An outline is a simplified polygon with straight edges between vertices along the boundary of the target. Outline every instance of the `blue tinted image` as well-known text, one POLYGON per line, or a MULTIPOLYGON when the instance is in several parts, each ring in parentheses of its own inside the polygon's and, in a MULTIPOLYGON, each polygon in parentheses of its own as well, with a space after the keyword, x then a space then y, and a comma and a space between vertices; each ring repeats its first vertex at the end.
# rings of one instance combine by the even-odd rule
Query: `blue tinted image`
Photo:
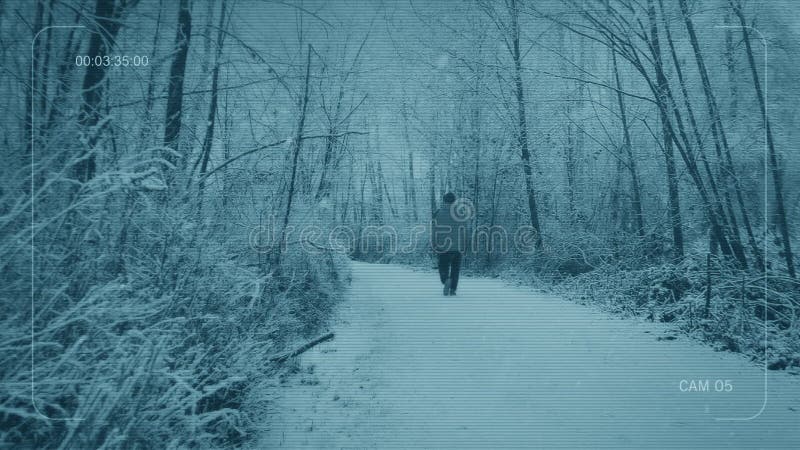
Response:
POLYGON ((0 149, 0 447, 27 449, 614 449, 800 449, 800 192, 799 119, 800 2, 782 0, 0 0, 0 149))

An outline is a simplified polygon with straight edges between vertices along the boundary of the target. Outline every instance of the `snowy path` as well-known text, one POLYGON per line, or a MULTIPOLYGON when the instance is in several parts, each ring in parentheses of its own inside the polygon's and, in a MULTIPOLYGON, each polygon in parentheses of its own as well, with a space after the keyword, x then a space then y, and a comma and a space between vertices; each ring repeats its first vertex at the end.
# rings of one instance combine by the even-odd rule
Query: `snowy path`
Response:
POLYGON ((432 448, 442 449, 567 448, 800 449, 800 377, 778 372, 769 373, 769 402, 762 415, 752 421, 715 421, 715 417, 748 417, 759 411, 763 402, 763 371, 739 355, 715 352, 680 336, 673 341, 656 340, 669 332, 659 324, 616 319, 595 310, 528 289, 509 286, 498 280, 466 278, 460 284, 458 298, 443 297, 436 274, 388 265, 355 263, 350 299, 342 305, 334 339, 302 355, 304 374, 291 381, 292 387, 276 388, 273 394, 280 395, 259 448, 313 449, 432 448), (711 392, 681 392, 680 380, 709 380, 711 392), (714 392, 715 380, 730 380, 734 392, 714 392))

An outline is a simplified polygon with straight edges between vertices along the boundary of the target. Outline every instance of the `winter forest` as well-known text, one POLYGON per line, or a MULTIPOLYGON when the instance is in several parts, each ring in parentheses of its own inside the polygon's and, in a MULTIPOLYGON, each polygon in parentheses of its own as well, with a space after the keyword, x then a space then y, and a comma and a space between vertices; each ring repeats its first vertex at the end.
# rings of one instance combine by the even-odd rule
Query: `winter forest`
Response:
POLYGON ((800 92, 800 4, 790 1, 720 0, 0 0, 2 150, 0 177, 0 446, 9 448, 102 449, 195 448, 798 448, 800 411, 800 156, 797 152, 800 92), (442 297, 430 220, 446 207, 467 232, 457 296, 442 297), (458 200, 443 205, 448 191, 458 200))

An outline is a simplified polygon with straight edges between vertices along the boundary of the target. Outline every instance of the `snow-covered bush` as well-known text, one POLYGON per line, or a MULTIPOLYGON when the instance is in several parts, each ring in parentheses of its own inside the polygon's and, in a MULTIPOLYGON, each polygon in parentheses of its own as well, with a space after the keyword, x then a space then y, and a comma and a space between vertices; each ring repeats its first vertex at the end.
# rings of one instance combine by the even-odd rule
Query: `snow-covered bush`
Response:
POLYGON ((196 201, 170 201, 135 181, 139 178, 118 173, 98 175, 96 181, 66 196, 57 197, 58 179, 40 190, 32 247, 24 206, 13 200, 24 197, 24 183, 6 187, 0 200, 8 213, 2 217, 2 306, 0 310, 0 376, 5 388, 0 396, 0 445, 9 447, 108 448, 204 448, 236 445, 247 440, 256 420, 262 425, 264 405, 251 399, 251 390, 276 371, 273 357, 295 341, 307 337, 323 326, 347 281, 346 260, 326 249, 314 256, 290 246, 283 256, 280 273, 271 265, 251 264, 255 260, 231 233, 219 233, 197 217, 196 201))
POLYGON ((614 264, 605 265, 594 271, 564 280, 558 287, 561 292, 579 302, 598 306, 615 313, 631 316, 640 316, 649 320, 673 323, 675 327, 695 337, 713 344, 717 349, 745 353, 758 360, 764 360, 764 319, 769 332, 768 365, 775 369, 800 365, 800 340, 798 334, 800 327, 800 284, 793 280, 771 275, 765 284, 764 274, 755 269, 744 270, 715 257, 708 258, 706 254, 692 254, 677 264, 667 263, 635 270, 622 270, 614 264))

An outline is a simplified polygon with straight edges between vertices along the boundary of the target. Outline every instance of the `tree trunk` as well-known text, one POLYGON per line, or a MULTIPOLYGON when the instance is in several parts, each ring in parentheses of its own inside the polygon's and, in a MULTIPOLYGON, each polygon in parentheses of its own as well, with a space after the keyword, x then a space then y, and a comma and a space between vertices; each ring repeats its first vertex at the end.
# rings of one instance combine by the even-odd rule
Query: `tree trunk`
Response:
POLYGON ((542 249, 543 245, 532 177, 532 170, 528 145, 526 110, 522 77, 521 55, 519 45, 519 26, 518 19, 519 13, 516 0, 511 0, 512 44, 512 56, 515 68, 514 75, 518 115, 518 125, 517 136, 522 160, 531 226, 536 234, 534 238, 535 248, 542 249))
POLYGON ((391 214, 393 219, 397 219, 398 217, 397 211, 395 207, 384 175, 380 161, 377 161, 377 170, 378 180, 382 188, 391 214))
POLYGON ((346 223, 348 216, 350 205, 351 195, 353 195, 353 181, 354 163, 351 159, 349 166, 349 175, 346 182, 347 186, 343 199, 340 216, 340 223, 346 223))
POLYGON ((473 127, 474 131, 473 139, 475 163, 474 165, 473 184, 473 191, 472 198, 474 215, 473 213, 473 227, 477 227, 479 222, 479 206, 481 206, 480 199, 481 159, 480 157, 482 152, 481 127, 481 113, 480 108, 476 106, 473 113, 474 123, 473 127))
POLYGON ((437 179, 436 175, 437 167, 437 141, 435 141, 432 146, 431 151, 431 158, 428 170, 429 191, 430 211, 430 215, 432 218, 435 214, 437 209, 436 187, 437 179))
MULTIPOLYGON (((178 23, 175 40, 176 54, 171 64, 169 80, 163 145, 177 151, 180 137, 184 78, 191 34, 191 14, 188 0, 180 0, 178 14, 178 23)), ((177 157, 168 153, 165 159, 177 167, 178 163, 177 157)))
MULTIPOLYGON (((50 28, 53 24, 53 14, 54 0, 49 0, 46 9, 46 14, 47 18, 45 26, 47 29, 44 36, 44 45, 43 58, 39 68, 39 76, 36 78, 39 84, 36 88, 38 95, 39 106, 38 111, 41 117, 49 117, 49 107, 51 104, 48 100, 50 97, 49 91, 50 83, 50 74, 53 34, 54 30, 50 28)), ((43 132, 46 128, 46 122, 42 124, 43 132)))
POLYGON ((380 225, 383 221, 383 198, 382 189, 377 179, 375 172, 376 172, 375 163, 373 162, 371 156, 367 161, 367 173, 370 185, 372 195, 371 210, 371 223, 380 225))
POLYGON ((668 198, 670 222, 672 231, 674 250, 674 256, 677 261, 684 257, 684 245, 682 229, 682 222, 679 199, 678 183, 674 157, 674 152, 671 135, 672 131, 668 123, 668 119, 662 115, 662 125, 664 144, 664 149, 668 191, 668 198))
MULTIPOLYGON (((320 201, 322 198, 330 195, 330 183, 328 179, 328 168, 331 163, 333 153, 336 142, 336 138, 330 136, 326 138, 319 184, 315 197, 316 201, 320 201)), ((336 133, 336 129, 332 127, 328 129, 328 133, 332 135, 336 133)))
POLYGON ((730 93, 730 122, 735 126, 737 125, 738 111, 738 90, 737 81, 738 77, 736 64, 734 40, 734 31, 730 27, 733 22, 731 11, 726 11, 724 18, 724 22, 727 27, 725 30, 725 63, 728 75, 728 82, 730 93))
MULTIPOLYGON (((35 106, 38 93, 36 84, 31 83, 26 90, 26 100, 25 105, 26 111, 25 126, 26 136, 33 137, 32 139, 26 139, 26 153, 29 157, 33 149, 33 142, 36 138, 37 133, 33 126, 34 122, 35 106)), ((40 64, 40 41, 37 36, 43 28, 44 0, 37 0, 33 30, 33 34, 32 38, 37 40, 32 44, 34 45, 29 74, 39 73, 40 64)))
MULTIPOLYGON (((152 119, 152 110, 156 88, 157 64, 151 64, 148 76, 146 96, 144 100, 143 117, 139 135, 139 143, 142 149, 153 143, 150 141, 146 141, 145 138, 153 135, 152 130, 154 127, 154 123, 152 119)), ((158 7, 158 13, 156 19, 156 26, 152 41, 149 61, 155 61, 157 57, 158 46, 161 39, 161 27, 163 8, 164 10, 163 0, 159 0, 158 7)))
POLYGON ((281 255, 284 249, 287 228, 289 223, 292 205, 295 193, 296 177, 300 152, 302 148, 302 136, 304 129, 309 98, 310 66, 310 62, 312 47, 309 43, 307 50, 307 56, 303 97, 301 98, 300 113, 292 148, 292 161, 290 181, 288 187, 287 202, 282 223, 280 238, 278 242, 279 249, 276 253, 276 266, 279 266, 281 255))
MULTIPOLYGON (((93 152, 99 130, 92 129, 100 122, 100 110, 104 92, 104 81, 108 67, 102 64, 87 66, 82 87, 82 103, 79 115, 79 122, 82 128, 88 132, 88 147, 87 152, 93 152)), ((88 55, 110 55, 116 35, 121 25, 117 20, 120 13, 117 8, 114 0, 96 0, 95 14, 98 30, 90 36, 88 55)), ((92 179, 96 172, 96 162, 94 152, 82 160, 75 168, 77 179, 86 182, 92 179)))
POLYGON ((611 49, 612 61, 615 79, 617 100, 620 111, 620 115, 623 134, 623 144, 627 158, 627 167, 631 177, 632 195, 632 207, 636 222, 636 232, 639 237, 645 237, 645 228, 641 197, 641 190, 638 176, 637 163, 632 149, 631 140, 626 108, 623 96, 621 92, 621 85, 615 50, 611 49))
POLYGON ((408 184, 410 199, 410 207, 412 211, 412 217, 415 223, 418 219, 416 191, 414 169, 414 153, 412 149, 409 149, 408 158, 408 184))
MULTIPOLYGON (((405 97, 404 97, 401 111, 403 122, 403 133, 404 141, 408 150, 407 192, 413 221, 415 222, 418 220, 417 205, 416 190, 414 170, 414 152, 410 140, 408 128, 408 112, 405 97)), ((401 177, 405 180, 405 176, 401 177)))
MULTIPOLYGON (((674 256, 677 261, 684 257, 684 241, 682 229, 682 222, 679 199, 678 184, 673 144, 673 132, 666 109, 662 107, 660 113, 664 143, 664 149, 667 180, 670 222, 672 230, 674 250, 674 256)), ((648 13, 650 24, 650 40, 656 68, 657 94, 659 101, 662 105, 668 105, 668 82, 663 71, 655 13, 655 9, 652 0, 648 0, 648 13)))
MULTIPOLYGON (((571 124, 567 124, 565 130, 567 143, 564 149, 564 159, 566 179, 567 196, 568 206, 568 221, 570 225, 574 225, 577 217, 575 203, 575 172, 576 174, 575 147, 574 128, 571 124)), ((568 105, 566 111, 566 115, 570 117, 570 109, 568 105)))
MULTIPOLYGON (((56 81, 57 84, 55 94, 50 106, 45 127, 45 131, 51 130, 63 115, 64 109, 62 105, 68 98, 69 94, 72 90, 73 84, 66 81, 76 67, 71 57, 67 56, 62 58, 57 66, 56 81)), ((69 33, 66 43, 61 51, 63 55, 78 55, 82 44, 82 39, 76 36, 79 33, 83 33, 85 30, 78 28, 72 28, 69 33)), ((81 17, 80 13, 76 13, 74 23, 80 23, 81 17)))
POLYGON ((203 142, 203 146, 201 154, 201 161, 199 177, 199 192, 198 209, 202 206, 202 198, 205 185, 205 181, 204 177, 206 173, 213 141, 218 105, 218 84, 220 68, 220 61, 225 33, 226 7, 225 0, 223 0, 221 6, 221 13, 217 36, 217 50, 215 58, 215 63, 212 73, 212 79, 211 94, 208 117, 207 118, 207 128, 203 142))

